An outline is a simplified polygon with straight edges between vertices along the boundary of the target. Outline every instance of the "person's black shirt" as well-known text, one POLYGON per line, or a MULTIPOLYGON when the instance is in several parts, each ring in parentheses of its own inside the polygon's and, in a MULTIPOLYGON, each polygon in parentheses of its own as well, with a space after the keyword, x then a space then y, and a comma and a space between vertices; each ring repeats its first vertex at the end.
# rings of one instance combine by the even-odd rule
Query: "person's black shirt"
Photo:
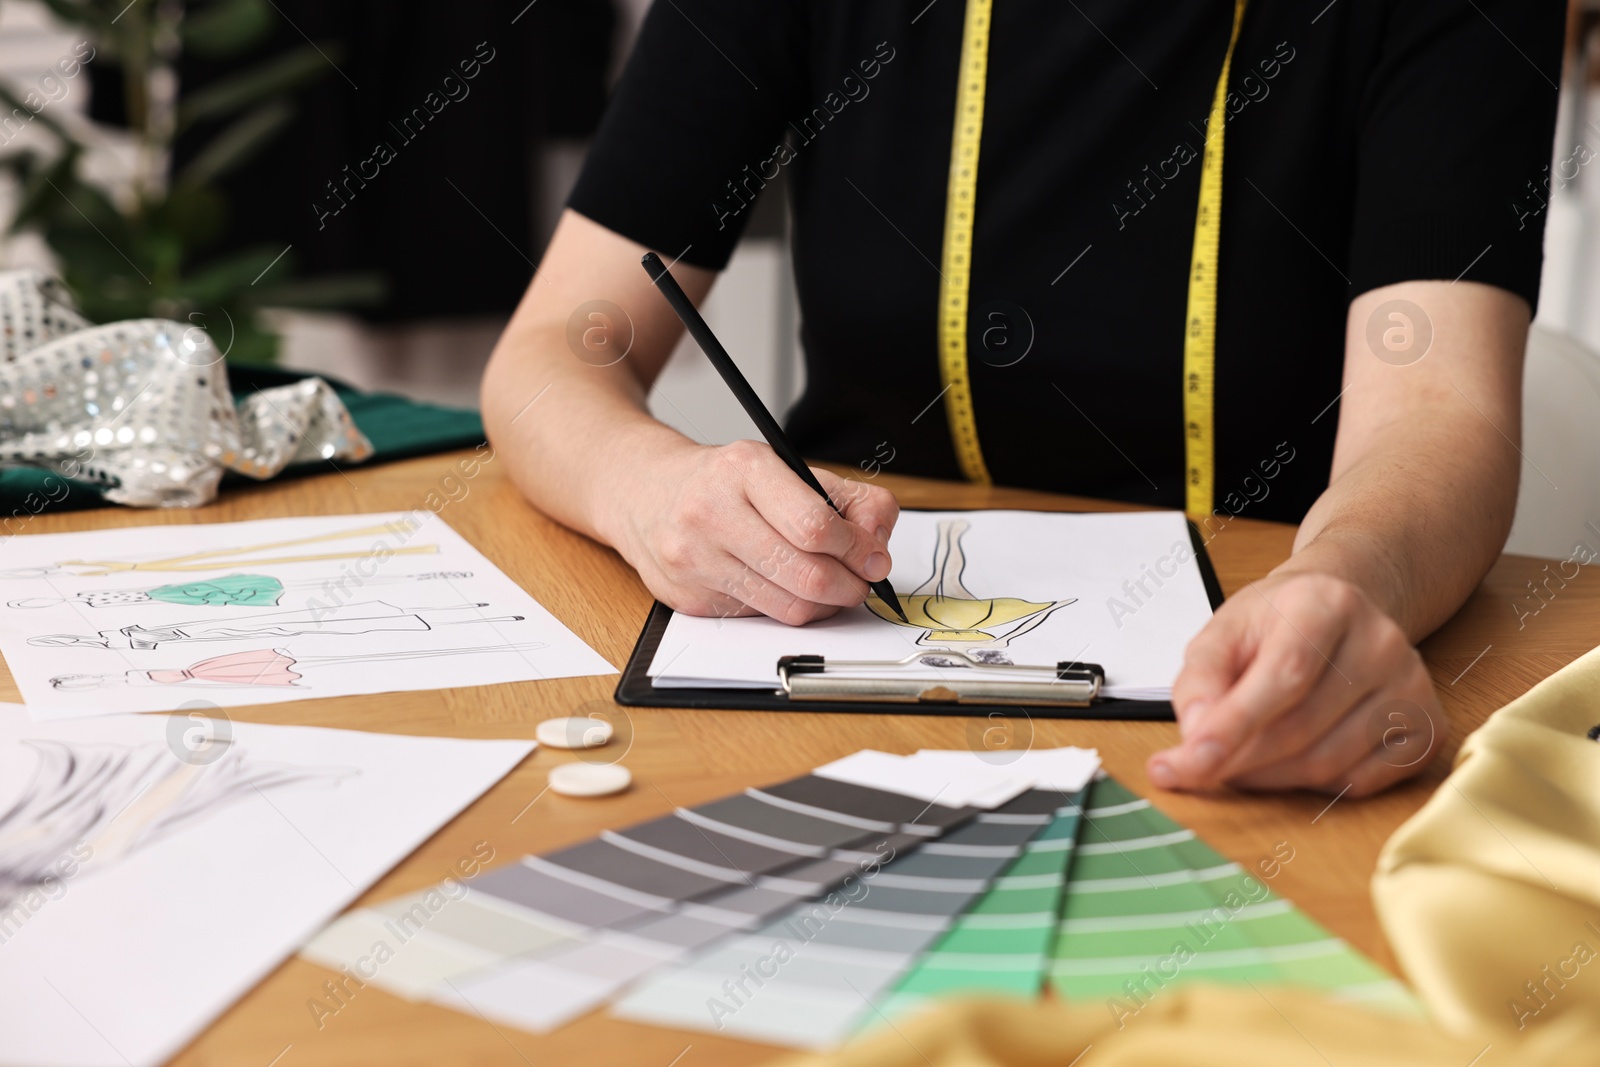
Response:
MULTIPOLYGON (((1329 481, 1349 301, 1369 289, 1411 279, 1458 279, 1500 286, 1536 304, 1565 6, 1553 0, 1251 0, 1233 58, 1226 134, 1216 360, 1216 507, 1228 512, 1297 522, 1329 481)), ((789 190, 808 385, 788 424, 805 455, 902 473, 960 478, 941 395, 935 314, 964 0, 674 0, 654 4, 570 202, 574 210, 670 258, 714 269, 725 266, 762 182, 782 170, 789 190)), ((996 0, 993 9, 970 293, 969 363, 981 449, 996 483, 1179 507, 1185 503, 1182 374, 1187 287, 1206 122, 1234 14, 1231 0, 1162 4, 1107 0, 996 0)))

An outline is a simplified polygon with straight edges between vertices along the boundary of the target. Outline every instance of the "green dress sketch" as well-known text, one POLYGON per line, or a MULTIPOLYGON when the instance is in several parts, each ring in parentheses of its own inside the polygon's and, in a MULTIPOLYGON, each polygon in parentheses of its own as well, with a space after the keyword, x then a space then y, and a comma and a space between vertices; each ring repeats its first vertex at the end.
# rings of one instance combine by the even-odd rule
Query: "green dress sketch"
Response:
POLYGON ((271 576, 248 574, 231 574, 212 580, 178 583, 159 586, 140 592, 109 593, 93 594, 95 607, 110 603, 134 603, 146 600, 180 605, 203 606, 237 605, 241 606, 276 605, 283 591, 283 584, 271 576))

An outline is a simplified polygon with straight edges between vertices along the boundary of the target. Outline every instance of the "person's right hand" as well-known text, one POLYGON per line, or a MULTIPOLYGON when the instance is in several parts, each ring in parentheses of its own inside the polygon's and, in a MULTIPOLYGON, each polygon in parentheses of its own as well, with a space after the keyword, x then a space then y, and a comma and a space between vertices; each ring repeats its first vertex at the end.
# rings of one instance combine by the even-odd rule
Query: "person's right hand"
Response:
POLYGON ((900 511, 893 495, 886 489, 813 468, 813 473, 845 515, 839 516, 765 444, 746 440, 722 446, 689 445, 641 460, 613 507, 604 535, 637 570, 651 593, 674 610, 697 616, 764 615, 798 626, 864 602, 870 582, 887 577, 891 564, 887 543, 900 511))

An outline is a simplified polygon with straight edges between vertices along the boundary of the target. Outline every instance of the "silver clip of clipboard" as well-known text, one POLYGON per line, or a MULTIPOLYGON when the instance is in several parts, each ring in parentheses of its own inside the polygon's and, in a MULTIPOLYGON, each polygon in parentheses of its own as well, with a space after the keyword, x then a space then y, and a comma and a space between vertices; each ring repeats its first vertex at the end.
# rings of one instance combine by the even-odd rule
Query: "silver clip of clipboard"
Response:
POLYGON ((982 660, 965 650, 943 649, 935 653, 919 652, 898 660, 831 660, 819 655, 781 656, 776 667, 782 690, 790 700, 960 704, 994 704, 1047 707, 1087 707, 1098 697, 1105 678, 1101 665, 1064 660, 1053 666, 1001 664, 982 660), (974 677, 941 678, 893 677, 892 672, 917 665, 931 654, 965 661, 956 670, 976 669, 974 677), (1020 672, 1034 674, 1036 678, 996 677, 1000 672, 1012 676, 1020 672), (885 672, 866 675, 842 675, 839 671, 885 672))

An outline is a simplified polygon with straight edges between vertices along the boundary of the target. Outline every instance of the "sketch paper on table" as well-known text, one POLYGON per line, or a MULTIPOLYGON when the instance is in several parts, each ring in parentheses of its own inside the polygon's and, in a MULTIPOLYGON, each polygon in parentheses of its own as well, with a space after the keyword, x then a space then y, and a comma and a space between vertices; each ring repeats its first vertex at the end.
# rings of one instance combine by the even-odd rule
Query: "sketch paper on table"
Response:
POLYGON ((173 691, 176 684, 196 687, 195 667, 220 661, 228 678, 210 677, 206 698, 221 705, 241 705, 320 697, 482 685, 611 672, 615 669, 430 511, 417 511, 19 536, 9 541, 0 581, 0 602, 20 610, 0 612, 0 647, 32 716, 45 720, 121 712, 176 710, 190 695, 173 691), (265 662, 277 656, 316 670, 279 682, 241 680, 240 656, 265 662))
POLYGON ((14 1066, 135 1067, 163 1062, 392 867, 518 764, 534 746, 530 742, 442 739, 224 721, 197 739, 195 721, 183 716, 114 716, 64 723, 32 723, 20 705, 0 705, 0 1005, 0 1062, 14 1066))
POLYGON ((717 619, 672 615, 649 671, 657 687, 767 688, 777 685, 776 662, 782 655, 815 654, 833 659, 894 660, 925 652, 902 676, 936 680, 971 669, 938 654, 941 649, 963 650, 989 662, 1035 665, 1071 660, 1100 663, 1107 673, 1102 695, 1133 699, 1165 699, 1180 668, 1185 645, 1213 614, 1181 512, 1098 513, 1094 514, 1005 511, 939 512, 902 512, 890 544, 895 563, 890 578, 911 621, 902 623, 875 600, 798 629, 762 617, 717 619))

